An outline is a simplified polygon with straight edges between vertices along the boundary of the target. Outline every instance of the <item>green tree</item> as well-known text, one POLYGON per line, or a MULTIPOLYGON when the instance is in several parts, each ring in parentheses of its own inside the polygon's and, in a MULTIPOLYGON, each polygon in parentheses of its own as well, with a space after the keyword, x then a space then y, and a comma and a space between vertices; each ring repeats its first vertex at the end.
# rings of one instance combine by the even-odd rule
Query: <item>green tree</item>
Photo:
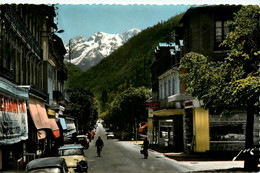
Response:
POLYGON ((72 109, 70 113, 73 117, 77 118, 78 122, 78 129, 85 132, 87 130, 89 130, 93 128, 98 118, 98 105, 97 101, 92 93, 88 91, 83 88, 70 88, 72 89, 68 89, 67 92, 68 93, 70 97, 70 101, 72 105, 72 109))
POLYGON ((130 133, 136 128, 136 124, 147 121, 147 116, 148 114, 146 109, 145 108, 145 103, 147 99, 151 96, 151 92, 147 89, 145 87, 141 87, 137 88, 130 87, 122 92, 118 95, 117 96, 111 104, 106 118, 106 122, 107 121, 114 124, 112 125, 118 128, 118 129, 122 131, 126 131, 130 133))
MULTIPOLYGON (((219 46, 225 46, 230 48, 230 50, 223 62, 209 62, 207 58, 202 55, 195 53, 190 53, 184 56, 184 57, 181 61, 180 69, 188 71, 182 77, 186 84, 187 88, 187 92, 201 100, 211 112, 226 114, 235 109, 247 110, 246 138, 245 145, 245 149, 253 148, 253 135, 254 113, 256 113, 256 109, 259 105, 260 85, 259 69, 260 59, 260 33, 259 27, 260 13, 259 6, 243 6, 237 14, 235 14, 234 21, 229 23, 234 27, 234 31, 228 34, 227 39, 219 46)), ((245 158, 245 164, 244 166, 246 170, 252 170, 257 168, 257 164, 248 153, 245 158)))

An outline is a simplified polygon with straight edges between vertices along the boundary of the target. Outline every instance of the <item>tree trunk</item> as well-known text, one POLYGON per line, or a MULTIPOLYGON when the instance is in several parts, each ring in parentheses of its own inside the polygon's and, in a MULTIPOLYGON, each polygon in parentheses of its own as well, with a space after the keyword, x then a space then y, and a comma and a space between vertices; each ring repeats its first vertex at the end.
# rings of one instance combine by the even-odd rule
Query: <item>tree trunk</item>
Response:
MULTIPOLYGON (((246 131, 246 136, 245 145, 245 149, 250 149, 254 148, 253 141, 254 120, 254 99, 250 99, 248 102, 247 109, 247 114, 246 131)), ((246 171, 258 171, 257 169, 258 160, 258 156, 252 155, 251 156, 250 152, 246 152, 245 155, 244 167, 246 171)))

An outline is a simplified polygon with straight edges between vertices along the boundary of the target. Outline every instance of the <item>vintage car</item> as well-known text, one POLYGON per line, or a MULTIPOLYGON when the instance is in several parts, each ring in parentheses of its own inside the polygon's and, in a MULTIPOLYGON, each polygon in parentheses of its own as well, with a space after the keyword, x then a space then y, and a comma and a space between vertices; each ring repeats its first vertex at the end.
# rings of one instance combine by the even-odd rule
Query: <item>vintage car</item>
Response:
POLYGON ((107 139, 114 139, 114 133, 110 131, 111 132, 107 132, 107 133, 106 136, 107 134, 107 139))
POLYGON ((87 135, 77 135, 76 138, 76 142, 77 144, 81 144, 84 148, 88 148, 89 146, 89 140, 87 135))
POLYGON ((106 133, 107 139, 114 139, 114 134, 110 129, 106 129, 106 133))
POLYGON ((44 158, 36 159, 31 161, 26 165, 26 169, 24 169, 28 172, 38 172, 55 173, 69 173, 69 171, 66 163, 64 158, 56 157, 46 157, 48 158, 44 158))
POLYGON ((88 168, 87 158, 85 157, 84 153, 83 146, 75 144, 70 144, 72 145, 65 145, 61 147, 58 149, 58 153, 60 157, 65 159, 67 166, 70 172, 87 172, 88 168))

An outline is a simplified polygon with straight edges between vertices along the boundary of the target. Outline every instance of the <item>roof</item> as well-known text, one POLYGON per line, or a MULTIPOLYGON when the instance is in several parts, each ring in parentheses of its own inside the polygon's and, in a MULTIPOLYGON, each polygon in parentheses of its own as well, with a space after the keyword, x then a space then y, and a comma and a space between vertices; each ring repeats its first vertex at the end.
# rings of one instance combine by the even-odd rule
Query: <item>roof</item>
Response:
POLYGON ((82 138, 87 137, 87 135, 78 135, 75 137, 80 138, 81 137, 82 138))
POLYGON ((170 49, 170 53, 171 55, 175 55, 176 53, 176 51, 181 51, 180 47, 181 46, 183 46, 183 40, 180 40, 180 46, 179 45, 174 42, 167 43, 165 42, 160 42, 159 44, 154 51, 154 53, 158 53, 160 49, 160 48, 165 47, 163 48, 168 48, 170 49))
POLYGON ((74 144, 69 144, 71 145, 65 145, 59 148, 58 150, 62 150, 71 149, 83 149, 83 146, 74 144))
POLYGON ((195 16, 199 14, 197 13, 206 13, 210 14, 214 13, 214 15, 224 17, 224 18, 232 16, 233 18, 233 13, 239 10, 242 6, 243 5, 203 5, 201 6, 194 6, 188 9, 182 17, 180 21, 180 23, 184 23, 189 16, 195 16))
POLYGON ((60 157, 46 157, 48 158, 44 158, 36 159, 31 161, 27 164, 26 169, 27 171, 30 170, 42 168, 51 167, 63 167, 63 166, 65 163, 65 159, 60 157))

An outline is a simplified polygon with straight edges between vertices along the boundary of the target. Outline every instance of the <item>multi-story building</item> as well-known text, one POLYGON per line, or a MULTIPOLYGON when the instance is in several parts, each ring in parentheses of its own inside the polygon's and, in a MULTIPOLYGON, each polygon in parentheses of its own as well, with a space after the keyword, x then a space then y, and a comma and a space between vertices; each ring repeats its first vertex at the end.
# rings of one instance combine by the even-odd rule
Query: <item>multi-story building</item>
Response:
POLYGON ((22 167, 24 162, 28 162, 29 160, 49 153, 48 151, 52 150, 53 143, 60 135, 60 131, 55 118, 49 118, 47 112, 46 108, 53 104, 53 92, 58 91, 52 87, 59 82, 59 91, 63 94, 62 85, 67 78, 66 69, 63 63, 63 57, 65 50, 61 40, 55 33, 57 27, 54 22, 55 10, 53 6, 45 5, 17 4, 2 4, 0 8, 0 83, 1 107, 0 116, 2 127, 0 130, 0 170, 22 167))
POLYGON ((221 61, 226 55, 229 50, 225 47, 218 46, 225 38, 232 28, 227 25, 228 21, 233 20, 234 14, 242 7, 233 5, 219 5, 217 6, 206 6, 192 7, 184 14, 180 21, 182 25, 182 29, 176 28, 177 37, 172 45, 178 45, 177 49, 171 48, 169 43, 165 45, 159 44, 155 51, 155 60, 151 68, 152 74, 152 84, 153 102, 158 102, 161 106, 151 112, 148 121, 152 121, 153 128, 150 128, 150 140, 162 146, 169 146, 178 151, 183 151, 192 150, 198 152, 203 152, 209 150, 239 150, 244 148, 246 118, 245 114, 236 114, 223 118, 217 115, 210 115, 208 110, 203 109, 202 102, 186 94, 185 89, 185 85, 179 78, 183 72, 178 69, 181 57, 190 52, 196 52, 205 55, 212 61, 221 61))

